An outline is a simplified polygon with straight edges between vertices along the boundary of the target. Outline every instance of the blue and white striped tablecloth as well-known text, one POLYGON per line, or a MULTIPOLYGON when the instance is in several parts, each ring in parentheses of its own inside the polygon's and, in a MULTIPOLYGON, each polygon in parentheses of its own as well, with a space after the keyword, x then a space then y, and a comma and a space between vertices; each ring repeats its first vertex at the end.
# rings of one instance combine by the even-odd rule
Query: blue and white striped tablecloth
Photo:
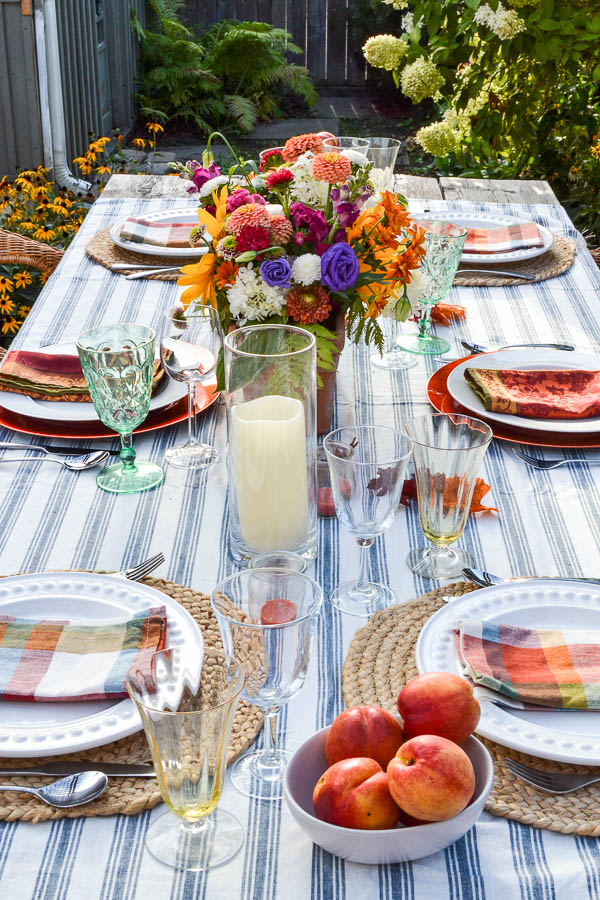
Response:
MULTIPOLYGON (((175 873, 154 860, 144 849, 144 833, 161 808, 135 817, 85 818, 38 824, 0 822, 0 898, 115 900, 122 898, 317 900, 460 900, 600 898, 600 846, 597 839, 540 831, 485 814, 466 837, 442 853, 410 864, 374 867, 345 863, 312 845, 281 803, 248 802, 227 783, 221 805, 241 818, 247 833, 246 845, 234 861, 206 875, 175 873)), ((206 591, 233 568, 227 549, 227 479, 223 463, 201 474, 169 470, 163 487, 143 495, 113 496, 97 490, 93 471, 77 475, 35 462, 0 465, 0 574, 48 569, 118 569, 162 549, 168 560, 159 575, 206 591)), ((461 540, 483 567, 507 576, 526 573, 597 575, 600 552, 600 494, 593 469, 583 466, 543 473, 528 469, 499 442, 493 442, 480 473, 493 487, 488 497, 500 515, 471 518, 461 540)), ((581 352, 600 352, 600 274, 564 212, 556 206, 517 207, 554 231, 576 238, 580 253, 567 274, 543 283, 512 288, 455 288, 453 300, 467 306, 468 319, 440 332, 489 344, 536 340, 573 343, 581 352)), ((98 200, 14 344, 32 347, 70 341, 91 324, 136 320, 158 327, 161 313, 180 293, 174 283, 128 281, 89 261, 83 248, 93 234, 120 218, 170 206, 195 206, 194 201, 98 200)), ((371 367, 367 348, 345 350, 340 366, 335 424, 367 422, 401 425, 409 416, 428 411, 424 386, 438 363, 424 358, 409 372, 392 373, 371 367)), ((281 714, 280 739, 290 750, 342 710, 340 674, 349 643, 362 621, 334 613, 326 601, 305 687, 281 714)), ((432 583, 411 574, 403 559, 420 538, 417 511, 400 511, 391 531, 372 548, 371 576, 390 584, 401 602, 431 589, 432 583)), ((319 555, 313 571, 326 592, 358 570, 358 548, 334 519, 319 521, 319 555)), ((140 457, 161 461, 167 448, 183 438, 183 426, 138 437, 135 444, 140 457)), ((215 407, 200 418, 200 435, 225 447, 224 409, 215 407)), ((0 440, 22 439, 8 430, 0 429, 0 440)), ((459 208, 486 209, 483 205, 462 203, 459 208)), ((458 208, 439 201, 427 207, 458 208)), ((495 210, 515 212, 515 207, 491 206, 495 210)))

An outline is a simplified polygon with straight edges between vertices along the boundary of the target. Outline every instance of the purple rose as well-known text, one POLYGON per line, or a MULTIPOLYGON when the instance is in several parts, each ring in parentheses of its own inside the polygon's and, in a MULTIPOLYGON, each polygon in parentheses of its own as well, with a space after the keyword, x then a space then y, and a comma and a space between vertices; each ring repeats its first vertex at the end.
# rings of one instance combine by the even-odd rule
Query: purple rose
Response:
POLYGON ((221 174, 221 170, 219 165, 214 162, 212 162, 208 169, 201 166, 194 169, 192 178, 193 182, 197 189, 199 189, 209 180, 221 174))
POLYGON ((290 213, 296 229, 306 228, 309 240, 313 242, 321 241, 327 236, 329 229, 322 212, 317 210, 312 209, 299 202, 295 202, 290 207, 290 213))
POLYGON ((280 287, 285 288, 289 287, 291 275, 291 268, 288 260, 284 257, 263 261, 260 266, 260 273, 264 281, 271 287, 280 287))
POLYGON ((360 271, 358 259, 353 248, 345 243, 336 243, 327 249, 321 258, 321 280, 323 285, 335 292, 344 291, 354 286, 360 271))

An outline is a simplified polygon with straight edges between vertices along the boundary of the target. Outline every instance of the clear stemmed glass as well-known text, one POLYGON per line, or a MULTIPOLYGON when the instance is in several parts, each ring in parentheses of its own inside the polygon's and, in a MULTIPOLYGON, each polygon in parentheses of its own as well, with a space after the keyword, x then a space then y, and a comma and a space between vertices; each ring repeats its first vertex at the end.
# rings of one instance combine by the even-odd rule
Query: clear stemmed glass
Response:
POLYGON ((289 570, 272 568, 244 570, 225 579, 216 588, 211 598, 211 604, 217 618, 226 653, 239 659, 246 673, 244 697, 264 711, 264 748, 244 754, 231 769, 231 782, 242 794, 263 799, 275 799, 282 796, 282 780, 290 753, 276 746, 277 717, 280 706, 286 703, 300 690, 306 677, 312 637, 322 602, 322 591, 318 584, 306 575, 289 570))
POLYGON ((375 367, 400 371, 408 369, 418 365, 418 358, 413 354, 405 352, 398 344, 398 340, 400 332, 399 328, 399 324, 394 315, 389 317, 385 317, 381 320, 382 324, 387 323, 385 339, 385 344, 387 348, 383 354, 376 353, 371 356, 371 361, 375 367))
POLYGON ((429 278, 430 288, 420 299, 421 315, 418 325, 418 335, 401 335, 397 342, 397 346, 412 353, 430 355, 438 355, 447 352, 451 346, 447 340, 430 334, 432 308, 449 294, 459 264, 467 234, 467 229, 447 222, 415 219, 416 224, 425 229, 425 257, 421 268, 424 275, 429 278))
POLYGON ((366 426, 358 425, 345 427, 332 432, 323 441, 330 469, 332 490, 336 513, 343 527, 355 537, 361 549, 361 566, 358 580, 341 584, 330 597, 332 605, 343 612, 366 616, 393 603, 396 597, 389 587, 369 581, 368 574, 369 550, 378 535, 382 534, 390 528, 399 505, 405 474, 413 443, 401 432, 385 426, 366 426))
POLYGON ((150 327, 134 324, 119 324, 97 327, 81 334, 76 344, 83 372, 97 413, 102 422, 119 433, 121 440, 120 462, 104 468, 96 478, 98 486, 108 492, 127 493, 144 491, 160 485, 164 478, 163 470, 156 464, 146 461, 137 461, 132 445, 132 433, 145 419, 149 410, 154 369, 155 333, 150 327))
POLYGON ((423 577, 444 578, 461 575, 463 567, 474 565, 470 555, 465 550, 449 548, 461 535, 467 519, 480 464, 493 436, 492 430, 484 422, 469 416, 434 414, 412 419, 405 424, 406 432, 413 442, 413 461, 416 479, 420 520, 423 532, 432 545, 411 551, 407 558, 408 566, 423 577))
POLYGON ((223 343, 223 335, 217 310, 210 306, 205 306, 199 309, 193 309, 186 312, 179 306, 164 313, 160 344, 161 358, 165 369, 169 376, 177 381, 186 383, 188 388, 188 437, 186 442, 167 451, 165 455, 168 463, 183 468, 193 469, 204 467, 218 460, 220 455, 215 447, 198 441, 195 435, 195 421, 196 393, 199 386, 206 390, 215 389, 217 359, 223 343))
POLYGON ((243 827, 234 816, 216 808, 221 796, 226 770, 229 739, 234 716, 244 683, 244 673, 238 662, 221 651, 206 647, 200 655, 179 648, 155 652, 145 664, 132 666, 127 677, 127 689, 140 714, 162 797, 169 810, 153 822, 146 835, 146 847, 158 860, 174 868, 199 871, 224 864, 238 852, 244 841, 243 827))

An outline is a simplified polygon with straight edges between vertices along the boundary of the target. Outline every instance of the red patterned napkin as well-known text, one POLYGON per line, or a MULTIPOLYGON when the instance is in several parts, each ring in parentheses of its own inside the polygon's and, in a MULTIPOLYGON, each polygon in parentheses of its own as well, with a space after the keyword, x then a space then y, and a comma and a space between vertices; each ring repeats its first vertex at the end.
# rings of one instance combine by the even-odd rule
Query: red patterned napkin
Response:
POLYGON ((481 398, 487 411, 543 419, 575 419, 600 416, 600 371, 574 370, 551 370, 547 371, 529 370, 506 370, 466 368, 465 379, 481 398))
POLYGON ((179 222, 165 223, 155 222, 142 218, 130 217, 122 227, 120 233, 122 239, 137 243, 145 243, 155 246, 173 248, 190 248, 190 237, 192 229, 197 226, 193 224, 179 222))
POLYGON ((543 241, 537 226, 533 221, 509 226, 503 226, 496 228, 467 228, 467 235, 464 247, 464 253, 494 253, 511 251, 516 249, 542 247, 543 241))

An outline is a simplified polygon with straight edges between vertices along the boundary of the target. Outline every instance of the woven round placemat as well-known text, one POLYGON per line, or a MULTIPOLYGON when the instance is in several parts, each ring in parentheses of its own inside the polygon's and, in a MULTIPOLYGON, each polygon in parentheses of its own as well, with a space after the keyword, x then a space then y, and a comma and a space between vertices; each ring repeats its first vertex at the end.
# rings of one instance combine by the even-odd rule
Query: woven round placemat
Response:
MULTIPOLYGON (((396 700, 402 686, 417 673, 414 654, 417 638, 427 620, 444 605, 443 596, 460 596, 478 588, 464 583, 455 583, 435 590, 408 602, 376 613, 354 637, 343 668, 342 685, 346 705, 375 704, 396 713, 396 700)), ((539 759, 502 746, 485 738, 480 738, 490 751, 494 762, 494 782, 486 807, 492 814, 535 827, 563 833, 591 836, 600 836, 600 786, 596 784, 581 789, 576 793, 560 796, 540 791, 513 776, 506 767, 507 755, 536 768, 553 771, 585 773, 599 770, 539 759)))
MULTIPOLYGON (((93 236, 86 246, 86 253, 98 263, 109 269, 116 263, 149 264, 157 267, 166 266, 181 266, 196 262, 195 258, 185 257, 161 256, 132 252, 119 247, 113 242, 110 236, 110 227, 93 236)), ((182 274, 178 271, 174 271, 153 275, 144 276, 150 280, 168 281, 176 281, 182 274)), ((131 270, 122 270, 115 274, 127 275, 135 273, 136 269, 132 268, 131 270)))
MULTIPOLYGON (((84 806, 71 809, 53 809, 31 795, 0 792, 0 820, 12 821, 21 820, 36 822, 66 818, 101 816, 120 814, 133 815, 157 805, 162 799, 155 778, 129 778, 114 777, 109 779, 107 788, 100 798, 84 806)), ((189 611, 202 630, 205 645, 223 649, 218 624, 211 609, 208 596, 178 584, 146 576, 143 582, 172 597, 189 611)), ((72 754, 60 755, 60 761, 79 760, 125 764, 152 763, 143 731, 121 740, 96 748, 72 754)), ((241 698, 235 715, 229 746, 228 763, 232 762, 248 748, 262 727, 263 715, 258 709, 241 698)), ((50 783, 57 778, 43 776, 2 776, 3 783, 20 784, 36 787, 50 783)), ((8 768, 34 767, 56 759, 56 757, 16 759, 0 758, 0 766, 8 768)))
POLYGON ((575 243, 570 239, 561 235, 554 235, 554 241, 552 247, 542 255, 517 263, 487 263, 483 257, 480 263, 461 263, 460 267, 463 271, 455 276, 454 285, 467 286, 511 286, 532 283, 521 279, 492 274, 471 273, 467 270, 480 268, 491 269, 497 268, 504 272, 512 271, 522 274, 531 275, 534 282, 546 280, 562 274, 573 264, 576 253, 575 243))

